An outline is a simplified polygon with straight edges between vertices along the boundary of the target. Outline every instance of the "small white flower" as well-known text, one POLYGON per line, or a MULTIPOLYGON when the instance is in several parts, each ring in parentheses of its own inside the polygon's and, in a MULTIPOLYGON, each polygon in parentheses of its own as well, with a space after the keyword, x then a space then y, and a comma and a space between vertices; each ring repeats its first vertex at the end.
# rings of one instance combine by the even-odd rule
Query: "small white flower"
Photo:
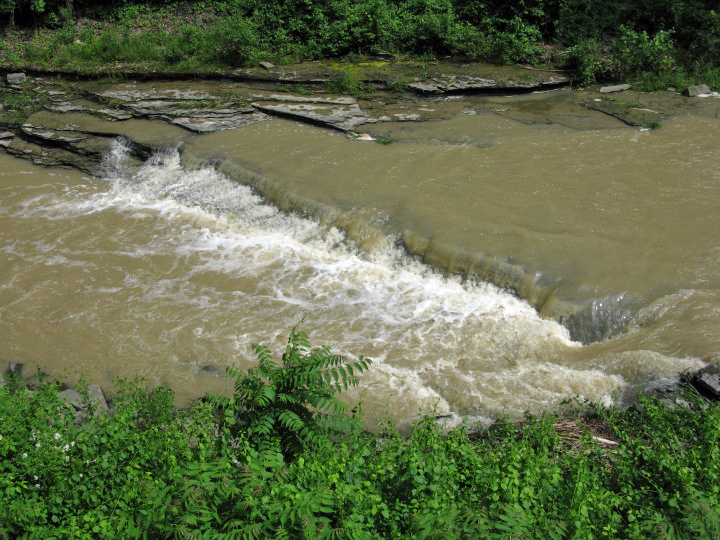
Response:
POLYGON ((3 437, 1 436, 3 435, 0 435, 0 439, 1 441, 3 437))
POLYGON ((23 453, 21 457, 23 458, 21 459, 25 459, 29 456, 28 455, 27 453, 23 453))
POLYGON ((66 444, 66 445, 63 446, 62 451, 65 452, 69 451, 70 447, 70 446, 66 444))
POLYGON ((70 459, 69 456, 67 456, 64 458, 65 462, 69 462, 70 459))
POLYGON ((81 478, 83 478, 83 474, 81 472, 79 475, 79 478, 83 479, 81 478))
POLYGON ((75 445, 75 441, 72 441, 70 444, 71 447, 74 447, 75 445))
POLYGON ((41 444, 40 443, 36 443, 35 446, 36 448, 40 448, 41 446, 41 444))
POLYGON ((60 434, 56 432, 54 435, 54 439, 57 440, 61 438, 60 434))
POLYGON ((38 482, 37 484, 36 482, 35 487, 39 489, 40 488, 40 484, 38 482))
POLYGON ((37 481, 38 479, 38 478, 35 474, 33 477, 34 481, 37 481))

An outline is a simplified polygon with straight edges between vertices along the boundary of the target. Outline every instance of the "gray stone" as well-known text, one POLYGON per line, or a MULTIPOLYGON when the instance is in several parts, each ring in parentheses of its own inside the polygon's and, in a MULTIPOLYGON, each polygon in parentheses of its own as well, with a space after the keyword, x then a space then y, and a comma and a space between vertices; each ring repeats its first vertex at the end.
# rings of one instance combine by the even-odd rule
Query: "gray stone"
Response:
POLYGON ((690 376, 690 383, 702 394, 709 399, 720 400, 720 369, 715 365, 710 365, 696 372, 690 376))
POLYGON ((270 70, 275 68, 275 65, 269 62, 261 62, 260 61, 259 66, 267 70, 270 70))
POLYGON ((22 375, 23 367, 24 369, 24 364, 22 363, 10 362, 8 364, 8 372, 14 375, 22 375))
POLYGON ((630 89, 632 85, 626 84, 621 84, 619 85, 603 87, 599 90, 601 94, 602 93, 612 93, 625 91, 630 89))
POLYGON ((63 391, 59 393, 59 396, 70 405, 72 405, 76 410, 80 410, 86 408, 86 404, 85 404, 81 395, 76 391, 72 389, 68 389, 63 391))
POLYGON ((407 85, 407 87, 413 90, 417 91, 421 93, 429 93, 434 94, 441 93, 442 91, 441 87, 436 84, 416 83, 412 83, 407 85))
POLYGON ((190 117, 189 116, 174 118, 171 123, 197 133, 208 133, 221 131, 229 129, 235 129, 268 119, 268 115, 261 112, 255 112, 232 115, 224 118, 190 117))
POLYGON ((8 84, 13 85, 20 85, 26 82, 27 78, 25 73, 11 73, 6 75, 6 79, 8 84))
POLYGON ((45 108, 50 111, 55 112, 63 113, 77 111, 85 111, 86 107, 68 102, 57 102, 52 104, 46 105, 45 108))
POLYGON ((422 120, 421 116, 417 114, 404 114, 398 113, 393 115, 393 119, 396 121, 407 122, 416 122, 422 120))
POLYGON ((707 84, 700 84, 702 85, 690 86, 685 89, 684 94, 689 97, 697 97, 702 94, 708 94, 712 93, 712 91, 707 84))
POLYGON ((94 112, 112 121, 116 121, 127 120, 133 118, 133 114, 129 112, 121 110, 113 109, 99 109, 94 112))
POLYGON ((330 97, 324 96, 320 97, 304 96, 297 96, 289 94, 272 94, 268 95, 260 94, 256 94, 252 96, 252 98, 259 101, 267 101, 291 103, 315 103, 322 104, 345 105, 352 105, 358 103, 355 99, 351 97, 342 96, 338 97, 330 97))
POLYGON ((103 391, 101 387, 97 384, 93 384, 88 386, 88 392, 91 404, 95 414, 97 415, 102 414, 108 411, 108 407, 106 399, 103 391))
POLYGON ((0 133, 0 139, 8 139, 14 137, 14 133, 9 131, 5 131, 0 133))
POLYGON ((360 108, 357 104, 349 106, 331 106, 323 104, 299 103, 269 104, 253 103, 254 107, 263 112, 322 125, 343 131, 353 131, 357 126, 367 123, 372 120, 360 108))

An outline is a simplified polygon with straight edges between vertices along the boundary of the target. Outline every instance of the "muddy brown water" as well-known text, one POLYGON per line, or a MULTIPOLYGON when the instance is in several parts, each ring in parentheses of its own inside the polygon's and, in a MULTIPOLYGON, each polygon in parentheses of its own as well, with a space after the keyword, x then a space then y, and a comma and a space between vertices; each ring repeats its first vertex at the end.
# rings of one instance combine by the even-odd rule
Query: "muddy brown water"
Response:
POLYGON ((361 388, 346 399, 362 398, 369 417, 392 416, 402 427, 426 410, 484 422, 504 413, 515 416, 556 406, 566 396, 606 401, 616 389, 720 359, 720 149, 717 138, 720 121, 708 115, 684 115, 671 119, 659 130, 643 132, 596 113, 563 109, 561 94, 556 104, 536 98, 501 98, 429 103, 425 107, 448 108, 441 122, 370 125, 368 132, 397 140, 386 146, 284 120, 265 121, 242 129, 186 139, 181 152, 163 151, 141 168, 126 168, 120 144, 95 179, 65 170, 43 169, 0 155, 0 333, 3 337, 2 361, 17 361, 74 379, 81 376, 109 387, 113 378, 140 375, 175 388, 180 402, 229 386, 220 374, 228 364, 252 365, 251 343, 268 344, 279 355, 290 328, 305 316, 304 328, 312 339, 350 357, 364 354, 375 361, 361 388), (520 270, 525 284, 513 294, 464 275, 472 260, 487 270, 489 261, 520 270), (580 314, 575 324, 560 325, 553 317, 558 305, 580 314), (437 266, 458 273, 449 277, 408 254, 403 244, 437 266), (264 199, 237 180, 255 184, 268 197, 264 199))

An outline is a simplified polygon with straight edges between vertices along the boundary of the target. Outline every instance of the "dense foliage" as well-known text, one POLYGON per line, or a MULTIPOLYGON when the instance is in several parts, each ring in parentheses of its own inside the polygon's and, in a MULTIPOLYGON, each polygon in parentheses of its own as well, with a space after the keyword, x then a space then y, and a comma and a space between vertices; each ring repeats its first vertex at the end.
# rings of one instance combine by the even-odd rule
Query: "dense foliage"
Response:
POLYGON ((44 383, 31 391, 13 377, 0 390, 0 536, 107 538, 161 537, 298 538, 377 538, 384 537, 431 538, 718 538, 720 529, 720 406, 696 401, 688 408, 671 408, 648 400, 637 411, 585 406, 563 424, 577 427, 577 437, 569 444, 554 416, 527 419, 521 423, 499 422, 490 430, 472 438, 463 428, 446 433, 429 417, 420 421, 409 438, 402 438, 391 424, 375 435, 361 431, 357 414, 346 418, 334 392, 357 382, 357 374, 369 365, 365 359, 348 365, 325 348, 311 349, 303 333, 293 331, 280 366, 274 364, 266 348, 258 348, 259 366, 246 372, 230 371, 235 390, 233 398, 215 398, 183 411, 174 408, 172 393, 166 389, 145 390, 138 382, 120 382, 112 414, 86 415, 87 423, 77 423, 74 410, 59 397, 57 383, 44 383), (580 426, 599 426, 620 444, 608 450, 580 426))
POLYGON ((638 0, 524 0, 516 3, 491 0, 281 0, 274 2, 258 0, 208 0, 203 2, 133 1, 91 2, 87 0, 0 0, 0 13, 5 13, 7 25, 34 25, 37 29, 31 40, 21 46, 12 38, 5 54, 5 64, 79 68, 118 63, 177 70, 248 65, 267 58, 276 62, 360 54, 459 56, 498 63, 549 62, 574 69, 580 82, 636 77, 660 87, 702 77, 716 87, 720 81, 720 21, 715 0, 664 0, 653 2, 638 0))

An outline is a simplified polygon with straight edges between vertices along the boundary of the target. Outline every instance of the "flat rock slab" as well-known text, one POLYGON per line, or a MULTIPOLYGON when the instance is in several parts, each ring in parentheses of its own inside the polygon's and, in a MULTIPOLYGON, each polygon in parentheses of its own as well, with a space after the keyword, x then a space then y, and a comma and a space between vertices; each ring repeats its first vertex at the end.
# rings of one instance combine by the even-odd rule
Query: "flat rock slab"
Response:
POLYGON ((197 133, 211 133, 231 129, 235 129, 269 119, 268 115, 254 110, 253 112, 236 115, 226 118, 194 117, 180 117, 170 120, 173 124, 197 133))
POLYGON ((310 103, 319 104, 342 105, 353 105, 357 103, 356 99, 352 97, 338 96, 301 96, 289 94, 253 94, 251 99, 258 101, 265 101, 289 103, 310 103))
POLYGON ((94 90, 88 89, 85 91, 100 98, 109 99, 116 99, 125 102, 152 101, 198 101, 211 99, 213 95, 204 90, 161 88, 146 87, 138 88, 135 85, 122 85, 122 87, 103 90, 94 90))
POLYGON ((100 169, 103 157, 110 149, 114 139, 118 137, 125 137, 129 142, 130 155, 134 158, 141 160, 147 159, 151 154, 153 148, 166 147, 176 147, 187 133, 184 129, 163 122, 136 120, 129 120, 121 122, 110 122, 89 114, 76 112, 58 113, 47 111, 41 111, 30 116, 7 147, 9 154, 28 159, 39 165, 54 167, 65 166, 76 168, 90 174, 96 174, 100 169))
MULTIPOLYGON (((166 83, 147 84, 135 83, 131 84, 114 85, 110 88, 98 89, 91 85, 85 88, 85 92, 131 117, 138 118, 161 120, 197 133, 206 133, 238 128, 267 119, 267 115, 258 113, 255 108, 246 105, 243 96, 234 92, 218 88, 206 89, 199 88, 197 84, 182 83, 180 88, 172 88, 166 83)), ((95 112, 107 114, 105 110, 95 112)))
POLYGON ((409 89, 425 94, 466 93, 506 90, 510 91, 526 89, 539 89, 561 85, 569 80, 563 76, 550 76, 545 80, 539 82, 532 79, 523 80, 522 78, 501 80, 490 78, 467 76, 447 75, 438 77, 430 81, 415 82, 407 85, 409 89))
POLYGON ((538 89, 569 83, 569 78, 562 73, 531 69, 515 66, 499 66, 477 63, 397 61, 370 59, 366 61, 354 62, 325 61, 321 62, 307 62, 285 66, 277 66, 270 71, 262 68, 247 68, 235 70, 232 75, 249 81, 280 82, 292 82, 298 84, 320 84, 335 80, 348 74, 356 80, 371 83, 380 88, 394 87, 401 81, 414 80, 410 85, 404 85, 411 91, 423 94, 437 94, 457 92, 517 90, 515 89, 538 89))
POLYGON ((621 85, 609 86, 600 88, 599 92, 604 94, 611 93, 615 93, 625 91, 630 89, 632 85, 626 84, 619 84, 621 85))
POLYGON ((597 99, 588 99, 580 102, 581 105, 589 109, 601 112, 614 117, 629 125, 638 127, 643 126, 649 123, 662 121, 663 116, 660 112, 640 107, 631 106, 627 104, 617 103, 613 101, 608 101, 597 99))
POLYGON ((176 147, 187 134, 185 130, 162 121, 148 121, 136 119, 117 122, 104 120, 93 115, 80 112, 58 113, 47 111, 41 111, 30 116, 25 124, 38 129, 60 130, 64 132, 81 132, 87 134, 111 137, 124 136, 143 146, 152 147, 176 147))
POLYGON ((266 113, 323 125, 342 131, 351 131, 360 125, 374 121, 356 104, 350 105, 334 106, 326 104, 310 103, 285 103, 281 104, 267 103, 252 103, 255 108, 266 113))
POLYGON ((7 147, 7 152, 16 157, 28 159, 37 165, 51 167, 71 167, 90 174, 96 174, 100 167, 103 155, 110 150, 111 139, 105 139, 91 138, 73 145, 64 147, 48 145, 39 141, 28 140, 16 136, 7 147))

